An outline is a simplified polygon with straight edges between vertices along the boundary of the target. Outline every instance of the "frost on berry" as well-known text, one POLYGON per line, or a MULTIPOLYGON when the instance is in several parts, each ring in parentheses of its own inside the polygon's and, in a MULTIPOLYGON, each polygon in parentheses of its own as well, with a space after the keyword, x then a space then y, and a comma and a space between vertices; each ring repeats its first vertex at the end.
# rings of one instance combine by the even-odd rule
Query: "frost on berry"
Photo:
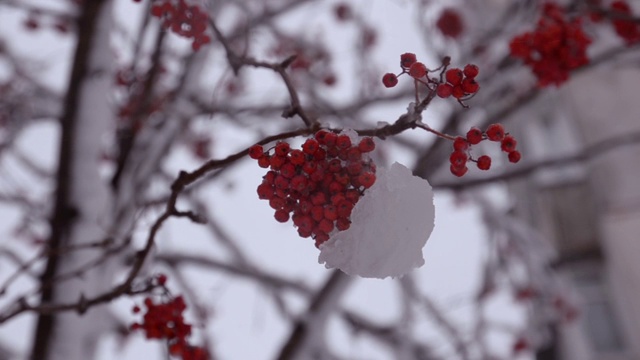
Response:
POLYGON ((376 168, 368 154, 376 148, 372 138, 368 137, 358 138, 354 131, 338 134, 325 130, 320 130, 304 142, 301 149, 292 149, 287 142, 279 142, 271 149, 264 153, 262 147, 251 146, 249 153, 256 157, 260 166, 266 163, 271 170, 263 177, 263 181, 257 188, 258 197, 263 200, 268 200, 270 207, 275 210, 274 217, 276 221, 284 223, 291 220, 298 230, 298 234, 303 238, 312 237, 319 248, 333 233, 345 230, 351 226, 351 213, 355 205, 366 192, 376 181, 376 168))
POLYGON ((376 174, 377 179, 373 185, 354 206, 351 213, 351 222, 337 221, 335 227, 345 229, 334 235, 320 247, 319 263, 324 263, 327 268, 337 268, 350 275, 372 278, 399 277, 424 264, 422 250, 434 227, 435 212, 432 188, 426 180, 413 176, 409 169, 399 163, 395 163, 388 169, 381 168, 376 174))

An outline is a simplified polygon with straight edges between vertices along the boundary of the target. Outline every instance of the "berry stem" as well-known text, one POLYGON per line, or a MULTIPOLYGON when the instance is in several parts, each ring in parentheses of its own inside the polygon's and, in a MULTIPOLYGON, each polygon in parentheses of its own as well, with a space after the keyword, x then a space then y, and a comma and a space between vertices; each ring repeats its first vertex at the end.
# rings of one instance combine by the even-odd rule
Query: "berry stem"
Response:
POLYGON ((418 122, 417 121, 416 126, 434 134, 439 137, 447 140, 454 141, 455 137, 441 132, 432 128, 428 125, 422 122, 418 122))

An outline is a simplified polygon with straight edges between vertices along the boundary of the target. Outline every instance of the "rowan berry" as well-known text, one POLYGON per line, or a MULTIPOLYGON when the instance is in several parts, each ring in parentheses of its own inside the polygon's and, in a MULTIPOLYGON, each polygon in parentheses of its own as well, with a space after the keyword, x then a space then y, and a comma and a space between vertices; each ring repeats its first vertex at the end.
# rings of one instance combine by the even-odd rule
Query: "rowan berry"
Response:
POLYGON ((358 145, 358 149, 359 149, 361 153, 365 153, 373 151, 375 148, 375 143, 371 137, 365 137, 360 140, 360 141, 358 145))
POLYGON ((283 223, 287 222, 289 219, 289 212, 286 211, 282 209, 278 210, 277 209, 274 215, 274 216, 277 221, 283 223))
POLYGON ((319 147, 319 142, 314 139, 310 139, 312 138, 306 140, 304 144, 302 145, 302 149, 305 154, 313 155, 318 149, 319 147))
POLYGON ((301 165, 305 162, 306 158, 304 154, 301 150, 296 149, 291 151, 290 151, 288 155, 289 156, 289 160, 292 164, 297 165, 301 165))
POLYGON ((319 231, 315 233, 315 246, 318 248, 325 242, 329 240, 330 236, 326 233, 321 231, 319 231))
POLYGON ((156 278, 158 285, 163 286, 165 285, 167 280, 167 276, 164 274, 158 274, 156 278))
POLYGON ((468 78, 474 79, 479 73, 479 67, 473 64, 468 64, 464 67, 463 71, 464 75, 468 78))
POLYGON ((269 200, 269 204, 272 209, 277 210, 284 208, 285 204, 286 206, 286 202, 283 198, 276 196, 275 196, 270 199, 269 200))
POLYGON ((278 142, 275 147, 275 155, 282 157, 286 157, 290 149, 290 145, 288 143, 284 142, 278 142))
POLYGON ((352 147, 347 150, 346 157, 348 161, 353 162, 359 161, 361 158, 362 154, 358 147, 352 147))
POLYGON ((412 53, 405 53, 401 55, 401 61, 400 59, 401 67, 407 69, 411 67, 417 60, 416 55, 412 53))
POLYGON ((511 135, 507 135, 502 139, 501 143, 501 147, 502 151, 509 153, 513 152, 515 150, 517 143, 516 139, 512 136, 511 135))
POLYGON ((349 136, 347 135, 339 135, 336 140, 336 146, 340 149, 348 149, 351 145, 351 140, 349 136))
POLYGON ((467 166, 459 167, 455 167, 452 165, 451 164, 450 169, 451 173, 456 176, 458 177, 462 177, 468 170, 467 166))
POLYGON ((464 138, 460 136, 458 136, 454 139, 453 146, 454 150, 457 151, 464 151, 468 149, 469 145, 468 141, 464 138))
POLYGON ((311 161, 306 161, 302 166, 302 171, 307 174, 311 174, 315 172, 317 168, 317 163, 314 161, 309 160, 311 161))
POLYGON ((468 160, 468 156, 465 152, 461 151, 453 151, 450 156, 449 160, 452 166, 459 168, 465 166, 465 165, 468 160))
POLYGON ((347 165, 347 171, 349 175, 357 175, 361 173, 363 169, 363 167, 361 163, 359 162, 352 162, 347 165))
POLYGON ((445 83, 442 83, 437 86, 436 91, 437 96, 441 98, 447 98, 452 95, 453 91, 453 86, 449 84, 445 83))
POLYGON ((477 160, 477 165, 478 169, 483 170, 489 170, 491 166, 491 159, 490 157, 486 155, 481 155, 477 160))
POLYGON ((326 143, 326 137, 330 132, 326 130, 320 130, 315 133, 314 137, 318 142, 321 145, 325 145, 326 143))
POLYGON ((459 37, 462 33, 464 29, 463 23, 461 18, 457 11, 451 8, 447 8, 442 11, 436 23, 436 27, 438 28, 443 35, 453 38, 459 37))
POLYGON ((286 178, 290 179, 294 177, 296 174, 296 166, 290 162, 287 162, 280 167, 280 174, 286 178))
POLYGON ((249 149, 249 154, 250 158, 257 160, 264 156, 264 153, 263 148, 261 145, 257 144, 252 146, 249 149))
POLYGON ((259 199, 265 200, 269 200, 274 195, 275 191, 273 187, 265 183, 261 183, 257 188, 257 191, 259 199))
POLYGON ((330 233, 334 228, 334 222, 326 218, 319 221, 318 226, 319 230, 323 231, 321 232, 330 233))
POLYGON ((357 179, 360 184, 366 189, 371 187, 374 183, 376 179, 375 174, 374 174, 370 172, 366 172, 361 174, 360 174, 357 179))
POLYGON ((475 94, 479 89, 479 84, 472 78, 466 78, 462 80, 461 87, 464 92, 468 94, 475 94))
POLYGON ((458 68, 450 68, 452 69, 448 69, 445 73, 445 78, 447 82, 454 86, 460 84, 462 81, 464 75, 462 71, 458 68))
POLYGON ((350 226, 351 222, 347 219, 345 218, 338 218, 335 225, 338 230, 341 231, 347 230, 350 226))
POLYGON ((267 155, 264 156, 258 159, 258 165, 262 168, 268 168, 270 165, 270 157, 267 155))
POLYGON ((409 69, 409 75, 417 79, 424 77, 427 73, 427 68, 423 63, 419 62, 414 62, 409 69))
POLYGON ((519 162, 521 158, 521 154, 519 151, 515 150, 508 153, 508 158, 511 163, 515 163, 519 162))
POLYGON ((453 88, 452 94, 454 98, 459 99, 465 96, 466 94, 464 90, 461 85, 455 85, 453 88))
POLYGON ((287 162, 285 157, 277 156, 271 156, 270 161, 270 167, 273 169, 278 169, 287 162))
POLYGON ((502 124, 497 123, 489 125, 486 131, 487 138, 491 141, 500 141, 504 138, 505 134, 504 128, 502 124))
POLYGON ((395 87, 398 83, 398 79, 396 75, 392 73, 387 73, 383 76, 382 81, 384 86, 388 88, 390 88, 395 87))
POLYGON ((483 137, 482 131, 476 127, 472 127, 467 133, 466 135, 466 139, 471 145, 475 145, 481 142, 483 138, 482 135, 483 137))

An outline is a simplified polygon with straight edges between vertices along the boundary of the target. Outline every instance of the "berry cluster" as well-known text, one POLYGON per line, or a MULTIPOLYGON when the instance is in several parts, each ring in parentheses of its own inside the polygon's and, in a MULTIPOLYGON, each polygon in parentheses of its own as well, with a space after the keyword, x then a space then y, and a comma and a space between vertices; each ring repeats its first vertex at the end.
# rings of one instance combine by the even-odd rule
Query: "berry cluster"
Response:
POLYGON ((193 38, 192 47, 194 51, 199 50, 203 44, 210 43, 211 38, 206 34, 208 15, 197 6, 193 5, 188 5, 185 0, 161 0, 154 3, 150 10, 152 15, 163 19, 163 28, 170 29, 175 33, 186 38, 193 38))
POLYGON ((510 52, 513 57, 520 58, 530 67, 538 79, 538 86, 542 87, 554 84, 557 86, 568 80, 570 71, 584 65, 589 62, 586 52, 586 48, 592 41, 582 29, 580 17, 569 21, 563 9, 555 4, 547 3, 543 7, 543 16, 537 23, 537 28, 532 32, 527 32, 512 39, 510 43, 510 52))
POLYGON ((445 74, 446 83, 442 83, 437 86, 436 91, 437 95, 442 98, 446 98, 450 96, 460 99, 466 96, 474 94, 479 90, 479 85, 475 80, 475 78, 479 72, 478 66, 471 64, 467 64, 462 71, 460 68, 452 68, 446 71, 445 74))
POLYGON ((399 75, 392 73, 386 73, 382 79, 383 85, 388 88, 396 86, 398 82, 398 77, 406 73, 417 81, 423 83, 432 91, 436 91, 437 95, 442 98, 446 98, 452 96, 461 101, 469 98, 479 91, 480 85, 474 80, 479 72, 478 66, 471 64, 467 64, 463 70, 456 68, 446 69, 447 64, 433 70, 428 69, 424 63, 417 61, 416 55, 412 53, 405 53, 401 55, 400 64, 402 71, 399 75), (429 78, 428 72, 445 71, 444 74, 445 82, 435 78, 429 78))
MULTIPOLYGON (((635 44, 640 42, 640 24, 632 19, 612 18, 612 23, 617 34, 624 39, 628 46, 635 44)), ((630 6, 624 1, 614 1, 611 5, 611 11, 616 14, 624 16, 631 17, 632 14, 630 6)))
POLYGON ((483 132, 476 127, 472 127, 467 133, 465 138, 460 136, 456 137, 453 143, 453 151, 450 156, 450 169, 451 173, 459 177, 463 176, 468 171, 467 162, 476 162, 477 167, 481 170, 490 170, 492 159, 487 155, 483 155, 475 159, 471 156, 470 151, 471 146, 478 144, 484 140, 499 142, 501 147, 502 151, 508 153, 508 160, 513 163, 519 162, 521 158, 521 153, 516 150, 517 140, 512 136, 505 132, 503 125, 496 123, 488 126, 487 130, 483 132))
MULTIPOLYGON (((185 323, 182 313, 186 309, 186 305, 182 297, 178 296, 165 303, 156 303, 149 297, 145 298, 144 304, 147 309, 142 322, 132 324, 130 329, 144 331, 147 339, 166 339, 169 347, 169 353, 174 356, 179 356, 184 360, 204 360, 208 359, 207 352, 202 348, 193 346, 188 343, 186 339, 191 333, 191 325, 185 323)), ((137 314, 142 310, 136 305, 132 311, 137 314)), ((166 277, 162 278, 158 277, 158 282, 162 284, 166 281, 166 277)))
POLYGON ((372 138, 364 137, 356 145, 347 134, 337 134, 321 129, 315 135, 304 142, 301 149, 291 149, 287 142, 279 142, 271 149, 265 151, 261 145, 254 145, 249 150, 249 156, 258 161, 258 165, 263 168, 270 168, 257 189, 259 199, 268 200, 270 205, 275 211, 275 220, 284 223, 291 218, 301 238, 314 237, 316 248, 326 241, 334 230, 343 231, 350 227, 350 218, 353 208, 365 191, 373 185, 376 179, 375 172, 377 168, 367 154, 375 149, 375 144, 372 138))

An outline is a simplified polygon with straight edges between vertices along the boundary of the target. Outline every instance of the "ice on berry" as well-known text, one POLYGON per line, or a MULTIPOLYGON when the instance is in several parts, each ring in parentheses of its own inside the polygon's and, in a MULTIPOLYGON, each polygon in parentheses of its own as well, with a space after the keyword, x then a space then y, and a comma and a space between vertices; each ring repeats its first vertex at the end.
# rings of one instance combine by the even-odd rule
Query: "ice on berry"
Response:
POLYGON ((376 182, 355 205, 351 217, 352 225, 346 230, 333 234, 329 240, 320 246, 319 263, 324 263, 327 268, 337 268, 350 275, 371 278, 399 277, 424 264, 422 250, 434 227, 435 213, 432 188, 426 180, 412 175, 409 169, 396 162, 388 169, 378 168, 376 182))

